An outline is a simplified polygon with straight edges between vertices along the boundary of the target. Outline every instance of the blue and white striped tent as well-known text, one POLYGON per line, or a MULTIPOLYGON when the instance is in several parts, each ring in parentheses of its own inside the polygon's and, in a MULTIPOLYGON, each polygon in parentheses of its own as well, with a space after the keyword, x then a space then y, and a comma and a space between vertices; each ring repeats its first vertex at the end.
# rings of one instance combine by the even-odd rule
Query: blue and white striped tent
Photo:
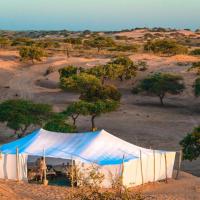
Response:
MULTIPOLYGON (((22 165, 27 165, 27 156, 43 156, 45 151, 45 157, 52 158, 73 159, 73 160, 87 164, 95 164, 101 167, 106 175, 106 169, 112 171, 113 168, 119 175, 122 164, 124 165, 124 177, 124 182, 127 186, 131 185, 133 181, 133 176, 131 180, 129 172, 131 168, 136 170, 138 175, 134 175, 135 177, 134 185, 138 185, 139 183, 152 181, 152 175, 146 177, 146 180, 141 181, 141 177, 140 173, 143 173, 143 178, 151 168, 152 172, 157 167, 159 171, 157 175, 155 173, 153 178, 159 180, 164 177, 165 171, 164 155, 167 155, 168 165, 168 177, 171 177, 174 163, 175 152, 155 151, 139 147, 114 136, 103 130, 95 132, 79 133, 71 134, 50 132, 43 129, 40 129, 23 138, 10 143, 6 144, 1 147, 1 151, 3 155, 9 155, 13 160, 16 156, 16 149, 18 149, 22 165), (140 171, 141 159, 144 172, 140 171), (157 159, 157 163, 153 162, 157 159)), ((27 174, 20 176, 24 178, 27 174)), ((4 172, 0 173, 0 177, 4 172)), ((135 174, 133 171, 131 175, 135 174)))

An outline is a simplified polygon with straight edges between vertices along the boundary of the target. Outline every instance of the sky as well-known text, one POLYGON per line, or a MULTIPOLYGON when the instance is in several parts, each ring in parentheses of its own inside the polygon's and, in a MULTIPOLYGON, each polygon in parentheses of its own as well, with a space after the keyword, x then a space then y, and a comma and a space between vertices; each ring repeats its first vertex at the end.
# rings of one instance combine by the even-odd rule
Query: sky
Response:
POLYGON ((200 0, 0 0, 0 30, 59 30, 64 29, 77 31, 80 30, 108 31, 115 30, 130 29, 138 27, 159 27, 184 28, 189 28, 194 30, 200 27, 200 0))

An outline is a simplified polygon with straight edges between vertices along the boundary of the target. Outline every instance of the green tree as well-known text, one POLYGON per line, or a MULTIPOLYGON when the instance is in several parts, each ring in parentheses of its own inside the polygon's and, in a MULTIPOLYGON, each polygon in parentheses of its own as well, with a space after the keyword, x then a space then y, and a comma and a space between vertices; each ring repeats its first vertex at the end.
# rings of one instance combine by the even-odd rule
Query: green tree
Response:
POLYGON ((155 95, 159 97, 161 105, 164 105, 163 100, 167 93, 174 95, 180 94, 184 90, 185 86, 184 87, 183 79, 181 76, 172 74, 164 73, 157 73, 148 77, 141 81, 138 87, 138 91, 141 92, 146 92, 151 95, 155 95))
POLYGON ((112 47, 116 44, 115 43, 113 39, 109 37, 98 36, 93 38, 92 38, 84 41, 84 45, 87 46, 94 48, 97 48, 98 49, 98 53, 101 49, 108 47, 112 47))
POLYGON ((6 123, 8 127, 14 130, 16 135, 19 137, 21 137, 25 135, 27 131, 32 125, 35 126, 39 125, 40 127, 46 120, 50 119, 49 118, 52 114, 52 108, 50 105, 44 104, 32 103, 34 102, 23 100, 8 100, 0 104, 0 122, 2 122, 6 123))
POLYGON ((21 59, 21 60, 28 61, 26 60, 31 60, 34 65, 34 61, 36 60, 37 61, 41 61, 41 58, 45 56, 45 54, 44 50, 38 47, 32 46, 28 47, 30 46, 23 46, 25 47, 21 47, 19 51, 19 52, 21 59))
POLYGON ((200 55, 200 48, 196 49, 195 49, 190 52, 191 55, 200 55))
POLYGON ((130 58, 126 57, 117 57, 116 59, 112 60, 109 64, 119 65, 119 68, 115 70, 118 70, 118 76, 122 82, 125 78, 127 80, 132 78, 136 76, 137 69, 137 65, 135 64, 134 63, 130 58))
POLYGON ((59 69, 60 79, 65 78, 67 78, 73 75, 76 75, 78 71, 78 68, 74 66, 69 65, 71 66, 66 66, 66 67, 59 69))
POLYGON ((199 77, 195 80, 194 87, 194 92, 196 97, 199 97, 200 95, 200 77, 199 77))
POLYGON ((88 88, 82 91, 80 98, 81 99, 86 101, 93 102, 100 100, 108 100, 108 99, 116 101, 120 101, 121 97, 121 94, 115 86, 111 85, 96 85, 98 86, 88 88))
POLYGON ((9 39, 4 37, 0 37, 0 48, 7 48, 11 43, 9 39))
POLYGON ((91 120, 92 130, 95 130, 96 129, 95 122, 96 117, 98 117, 102 114, 115 111, 119 106, 119 103, 115 101, 110 100, 106 100, 104 101, 99 100, 95 102, 89 102, 88 105, 88 113, 91 117, 91 120))
POLYGON ((182 146, 183 152, 183 158, 186 160, 191 160, 189 161, 196 160, 200 155, 200 127, 196 127, 191 133, 188 133, 186 137, 182 140, 181 139, 180 145, 182 146))
POLYGON ((82 93, 87 90, 91 88, 98 87, 101 85, 101 81, 96 77, 92 75, 84 73, 80 73, 80 74, 69 76, 71 77, 65 78, 61 78, 60 84, 62 89, 67 90, 72 90, 77 91, 82 93))
POLYGON ((144 50, 147 51, 151 51, 155 53, 167 54, 169 55, 184 54, 188 53, 188 48, 184 46, 177 43, 177 41, 170 39, 155 39, 157 40, 148 41, 144 46, 144 50))
POLYGON ((74 127, 76 125, 76 121, 80 115, 86 115, 88 114, 88 110, 87 107, 88 103, 84 101, 77 101, 79 102, 75 102, 69 105, 65 111, 63 113, 64 115, 69 116, 72 118, 73 123, 74 127))
POLYGON ((66 120, 66 116, 63 115, 59 113, 60 114, 54 114, 54 116, 45 124, 44 129, 50 131, 64 133, 72 133, 76 132, 76 126, 74 125, 69 124, 66 120))

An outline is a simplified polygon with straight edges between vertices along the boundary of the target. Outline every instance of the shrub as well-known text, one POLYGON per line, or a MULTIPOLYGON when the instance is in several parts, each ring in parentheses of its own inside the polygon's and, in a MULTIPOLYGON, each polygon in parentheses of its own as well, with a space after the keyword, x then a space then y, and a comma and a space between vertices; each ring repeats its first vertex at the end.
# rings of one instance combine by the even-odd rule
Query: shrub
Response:
POLYGON ((200 55, 200 49, 196 49, 194 50, 193 50, 189 53, 192 55, 200 55))
POLYGON ((188 52, 188 48, 182 45, 178 44, 175 40, 167 39, 155 39, 157 40, 149 41, 144 45, 144 50, 147 51, 151 51, 155 53, 158 53, 171 55, 182 54, 186 54, 188 52))
POLYGON ((194 128, 194 130, 190 133, 188 133, 186 137, 182 140, 181 139, 180 145, 182 146, 183 150, 183 158, 186 160, 191 160, 189 161, 196 160, 200 155, 200 127, 196 127, 198 128, 194 128))

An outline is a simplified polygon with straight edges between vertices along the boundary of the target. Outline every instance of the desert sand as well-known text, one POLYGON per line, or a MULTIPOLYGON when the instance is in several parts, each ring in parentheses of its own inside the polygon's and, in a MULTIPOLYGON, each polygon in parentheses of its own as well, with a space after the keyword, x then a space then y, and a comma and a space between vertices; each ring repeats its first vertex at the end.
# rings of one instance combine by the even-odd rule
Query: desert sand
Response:
MULTIPOLYGON (((144 72, 140 72, 134 80, 126 82, 114 82, 118 86, 123 95, 120 109, 118 111, 99 117, 96 122, 99 129, 104 129, 117 136, 125 140, 140 146, 148 148, 171 150, 180 150, 179 141, 190 131, 196 126, 200 124, 200 111, 199 107, 200 103, 200 99, 194 97, 192 89, 192 85, 196 76, 195 72, 187 72, 192 62, 200 60, 199 58, 191 56, 182 55, 170 57, 161 57, 149 54, 134 54, 129 57, 134 61, 145 60, 148 65, 148 70, 144 72), (131 95, 131 88, 142 78, 154 72, 171 72, 180 74, 184 77, 186 85, 186 89, 183 94, 176 96, 169 96, 164 100, 166 104, 164 107, 159 106, 159 101, 156 97, 152 97, 141 95, 131 95), (177 63, 186 63, 186 65, 180 65, 177 63)), ((20 63, 18 53, 14 51, 0 51, 0 102, 7 99, 20 98, 29 99, 38 102, 49 103, 53 105, 55 111, 61 111, 70 103, 78 99, 79 95, 75 93, 63 92, 59 87, 59 75, 57 71, 47 76, 44 76, 46 70, 49 66, 53 66, 57 69, 70 64, 85 67, 89 67, 99 64, 104 64, 110 60, 106 58, 94 58, 90 59, 82 57, 76 57, 66 58, 66 56, 58 55, 48 58, 40 63, 34 65, 20 63)), ((159 183, 153 186, 148 186, 144 189, 146 194, 155 194, 159 196, 161 194, 163 198, 153 198, 156 199, 198 199, 199 191, 199 179, 187 174, 183 173, 180 180, 176 181, 172 181, 168 184, 159 183)), ((39 199, 46 199, 45 195, 55 195, 48 198, 49 199, 64 199, 64 197, 56 197, 56 195, 65 194, 66 188, 50 187, 43 191, 43 186, 25 184, 24 186, 10 182, 0 181, 0 195, 4 195, 1 199, 39 199), (56 193, 47 192, 54 189, 56 193)), ((182 162, 182 170, 200 176, 200 159, 192 162, 182 162)), ((88 131, 90 128, 90 119, 87 117, 80 117, 77 124, 79 131, 88 131)), ((10 136, 12 131, 7 129, 4 125, 0 125, 0 136, 1 144, 11 140, 10 136)))

